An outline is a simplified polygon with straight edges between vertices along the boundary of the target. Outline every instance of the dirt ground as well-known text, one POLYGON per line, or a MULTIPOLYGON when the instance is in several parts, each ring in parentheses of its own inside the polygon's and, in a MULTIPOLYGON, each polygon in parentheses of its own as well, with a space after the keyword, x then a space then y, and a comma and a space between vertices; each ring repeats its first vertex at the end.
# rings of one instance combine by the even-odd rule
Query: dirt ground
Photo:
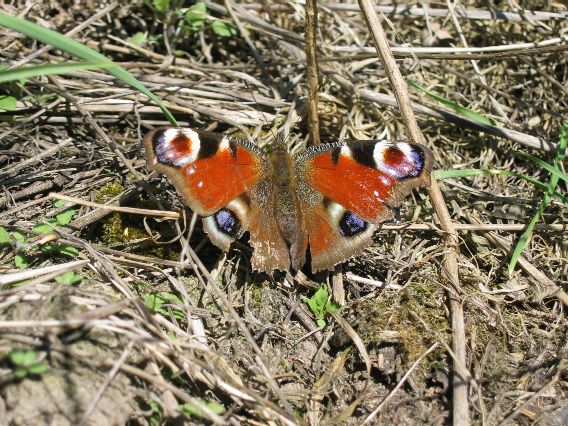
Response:
MULTIPOLYGON (((416 188, 389 222, 375 233, 373 245, 328 273, 252 273, 246 235, 225 254, 209 242, 201 226, 165 177, 147 170, 142 138, 152 127, 169 124, 158 107, 146 97, 98 68, 0 83, 0 332, 0 425, 323 424, 513 424, 568 425, 567 337, 568 227, 566 164, 555 154, 568 114, 568 7, 565 2, 404 2, 376 1, 389 42, 403 77, 452 103, 441 103, 413 85, 408 90, 425 143, 434 154, 434 170, 456 239, 436 213, 438 205, 427 188, 416 188), (342 308, 319 319, 306 303, 323 286, 342 308), (507 269, 516 243, 543 201, 542 214, 513 272, 507 269), (162 217, 125 208, 167 211, 170 217, 162 217), (552 175, 559 178, 554 194, 545 196, 552 175), (65 205, 51 193, 72 197, 65 205), (5 107, 8 97, 16 98, 14 108, 5 107), (545 165, 557 163, 555 175, 545 165)), ((303 150, 308 140, 308 84, 306 79, 305 12, 303 3, 204 2, 144 1, 114 3, 93 1, 2 2, 1 11, 70 35, 128 70, 165 103, 180 125, 250 138, 262 146, 285 129, 291 152, 303 150)), ((317 22, 319 115, 321 142, 410 138, 358 3, 319 3, 317 22)), ((28 66, 78 59, 2 26, 0 66, 28 66)))

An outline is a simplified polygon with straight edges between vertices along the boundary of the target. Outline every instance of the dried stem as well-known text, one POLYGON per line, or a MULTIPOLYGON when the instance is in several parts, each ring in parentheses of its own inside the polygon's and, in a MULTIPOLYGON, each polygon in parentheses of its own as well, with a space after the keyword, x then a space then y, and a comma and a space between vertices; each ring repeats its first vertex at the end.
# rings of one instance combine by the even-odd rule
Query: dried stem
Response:
MULTIPOLYGON (((417 143, 424 143, 424 138, 414 115, 408 94, 407 86, 397 66, 392 54, 385 34, 374 8, 372 0, 359 0, 359 4, 372 35, 379 56, 393 89, 405 124, 411 139, 417 143)), ((469 425, 469 410, 467 386, 464 374, 459 371, 457 365, 466 365, 465 332, 463 309, 459 300, 455 299, 452 293, 449 293, 453 335, 453 350, 457 359, 454 364, 453 391, 453 424, 457 426, 469 425)), ((430 194, 433 206, 445 232, 445 240, 449 248, 444 258, 444 265, 454 285, 459 285, 459 278, 457 262, 457 235, 452 225, 451 219, 444 200, 436 180, 433 177, 431 181, 430 194)))

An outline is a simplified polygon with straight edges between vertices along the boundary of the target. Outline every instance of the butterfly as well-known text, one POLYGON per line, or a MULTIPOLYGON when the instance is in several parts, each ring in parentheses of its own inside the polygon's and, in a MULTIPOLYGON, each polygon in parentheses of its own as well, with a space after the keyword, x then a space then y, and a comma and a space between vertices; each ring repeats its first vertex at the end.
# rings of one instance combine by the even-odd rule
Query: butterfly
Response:
POLYGON ((400 141, 347 141, 313 146, 292 156, 282 138, 277 138, 269 149, 264 150, 252 143, 222 134, 198 131, 187 128, 162 127, 152 130, 144 139, 148 168, 165 173, 190 208, 203 218, 203 228, 213 243, 224 251, 247 231, 250 235, 249 243, 253 249, 251 262, 253 270, 271 273, 275 270, 298 270, 306 263, 306 253, 309 245, 312 272, 328 269, 360 252, 370 244, 372 235, 380 223, 393 218, 393 208, 398 207, 414 186, 429 185, 433 159, 431 151, 426 146, 400 141))

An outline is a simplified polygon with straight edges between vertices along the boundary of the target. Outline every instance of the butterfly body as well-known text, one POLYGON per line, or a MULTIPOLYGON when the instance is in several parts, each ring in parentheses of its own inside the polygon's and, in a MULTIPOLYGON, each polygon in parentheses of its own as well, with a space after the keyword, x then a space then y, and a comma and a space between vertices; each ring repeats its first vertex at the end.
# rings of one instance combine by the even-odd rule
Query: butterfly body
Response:
POLYGON ((314 271, 330 268, 365 248, 371 241, 372 234, 381 222, 392 218, 392 208, 398 206, 414 186, 429 183, 432 160, 430 151, 424 146, 403 142, 373 141, 354 141, 315 146, 291 157, 283 140, 277 140, 268 153, 253 144, 220 134, 193 131, 189 129, 161 128, 148 133, 145 143, 149 166, 167 175, 190 208, 204 217, 204 229, 214 244, 225 250, 247 230, 250 234, 249 241, 253 249, 252 266, 254 270, 270 272, 277 270, 300 269, 306 261, 306 252, 309 246, 314 271))

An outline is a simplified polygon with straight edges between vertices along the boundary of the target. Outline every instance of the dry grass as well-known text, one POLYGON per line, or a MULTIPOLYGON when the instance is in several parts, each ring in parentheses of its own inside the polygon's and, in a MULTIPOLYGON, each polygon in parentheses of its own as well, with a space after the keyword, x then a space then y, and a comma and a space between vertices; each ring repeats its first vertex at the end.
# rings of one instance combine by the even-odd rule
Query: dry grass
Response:
MULTIPOLYGON (((416 190, 400 211, 400 222, 417 224, 380 230, 371 249, 343 264, 343 273, 271 277, 250 273, 250 248, 241 242, 225 255, 212 246, 170 185, 160 176, 146 174, 141 138, 151 127, 167 124, 156 106, 102 72, 80 72, 70 75, 34 79, 0 88, 18 97, 17 111, 0 113, 0 227, 26 240, 0 246, 0 416, 10 424, 164 424, 176 421, 242 424, 329 424, 334 420, 359 425, 373 413, 375 423, 469 423, 453 416, 460 379, 467 383, 465 409, 474 424, 565 424, 568 417, 566 369, 568 255, 566 206, 556 200, 548 207, 514 274, 507 274, 508 254, 543 193, 515 176, 483 175, 445 180, 439 185, 458 239, 455 251, 447 245, 427 190, 416 190), (346 304, 321 330, 303 301, 326 282, 346 304), (69 209, 53 204, 52 191, 83 201, 70 223, 38 234, 36 225, 69 209), (44 374, 18 379, 9 355, 17 349, 32 350, 50 369, 44 374), (456 304, 462 309, 466 340, 456 342, 456 304), (121 207, 172 211, 165 219, 121 207), (72 270, 83 278, 79 284, 62 283, 61 274, 72 270), (447 273, 448 257, 453 255, 458 267, 457 280, 447 273), (465 366, 454 360, 456 344, 466 350, 465 366), (201 411, 183 419, 181 404, 201 411), (98 203, 115 206, 114 210, 95 207, 98 203)), ((515 152, 523 149, 549 162, 568 110, 568 11, 563 4, 531 5, 534 14, 502 4, 511 13, 496 17, 483 5, 465 1, 447 17, 447 3, 433 4, 426 17, 419 6, 403 14, 386 11, 390 24, 384 26, 403 76, 446 98, 495 120, 495 126, 480 126, 457 117, 415 89, 410 92, 418 122, 439 169, 468 168, 511 170, 548 183, 549 173, 515 152), (427 51, 401 48, 402 42, 413 47, 438 47, 427 51)), ((109 12, 73 37, 120 63, 163 99, 182 125, 249 136, 261 144, 290 125, 289 145, 295 150, 305 146, 308 91, 305 82, 304 11, 301 5, 244 3, 207 4, 211 16, 235 23, 236 36, 219 38, 209 28, 201 32, 174 31, 180 22, 142 3, 110 6, 109 12), (152 36, 142 47, 129 44, 129 37, 142 30, 152 36)), ((319 115, 321 140, 409 138, 358 5, 321 4, 318 13, 319 115)), ((50 2, 27 9, 23 4, 3 5, 3 10, 66 33, 107 6, 94 1, 79 5, 50 2)), ((13 32, 2 31, 2 65, 55 62, 65 58, 59 51, 35 53, 41 46, 13 32)), ((556 189, 566 196, 566 181, 556 189)))

